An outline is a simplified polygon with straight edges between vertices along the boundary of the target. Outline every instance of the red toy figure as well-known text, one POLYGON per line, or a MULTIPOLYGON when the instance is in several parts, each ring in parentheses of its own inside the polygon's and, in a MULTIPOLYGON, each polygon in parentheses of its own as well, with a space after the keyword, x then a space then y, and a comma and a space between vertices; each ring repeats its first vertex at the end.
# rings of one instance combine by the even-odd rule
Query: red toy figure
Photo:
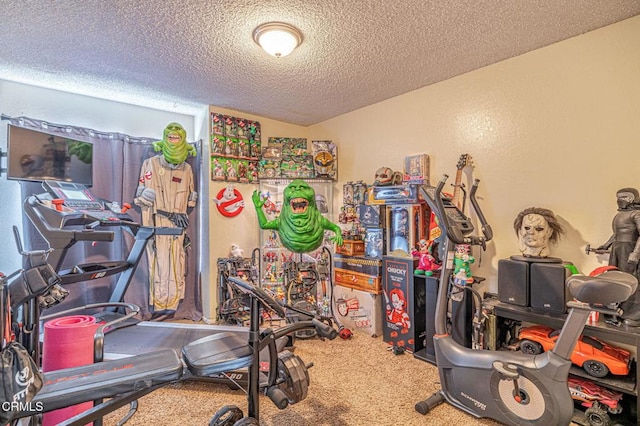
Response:
POLYGON ((414 250, 412 255, 419 257, 419 261, 418 266, 416 270, 414 270, 414 274, 419 275, 432 276, 434 272, 440 269, 440 266, 437 262, 435 258, 432 254, 433 244, 432 240, 421 239, 418 243, 419 250, 414 250))
POLYGON ((411 326, 410 318, 405 309, 406 303, 405 295, 401 289, 395 288, 389 292, 390 304, 388 302, 386 307, 387 321, 401 328, 400 334, 406 334, 411 326))

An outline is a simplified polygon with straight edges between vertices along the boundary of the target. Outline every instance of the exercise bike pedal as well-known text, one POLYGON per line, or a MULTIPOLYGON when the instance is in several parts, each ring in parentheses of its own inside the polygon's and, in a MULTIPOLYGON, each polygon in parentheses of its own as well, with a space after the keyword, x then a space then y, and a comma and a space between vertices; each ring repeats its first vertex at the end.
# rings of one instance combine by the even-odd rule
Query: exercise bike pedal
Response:
POLYGON ((423 415, 427 414, 434 408, 445 401, 443 393, 439 391, 435 393, 425 400, 419 402, 415 404, 415 410, 419 413, 423 415))
POLYGON ((492 363, 493 368, 499 373, 500 373, 503 378, 507 380, 517 380, 520 376, 517 365, 510 363, 505 363, 497 360, 492 363))

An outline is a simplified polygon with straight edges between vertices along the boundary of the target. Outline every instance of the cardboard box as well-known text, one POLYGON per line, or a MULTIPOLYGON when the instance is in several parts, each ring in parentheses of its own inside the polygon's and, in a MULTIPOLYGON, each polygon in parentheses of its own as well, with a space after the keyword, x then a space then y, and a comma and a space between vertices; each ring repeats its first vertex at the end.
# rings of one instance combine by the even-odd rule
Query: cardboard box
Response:
POLYGON ((350 270, 338 268, 334 268, 335 280, 336 283, 346 287, 368 292, 375 294, 381 294, 381 277, 378 275, 373 275, 356 272, 350 270))
POLYGON ((421 200, 419 198, 418 185, 403 184, 405 185, 383 186, 373 186, 371 192, 369 192, 369 204, 410 204, 417 203, 421 200))
POLYGON ((336 246, 336 253, 350 256, 354 256, 363 255, 365 251, 364 245, 364 241, 360 240, 344 240, 342 246, 336 246))
POLYGON ((333 291, 334 295, 333 300, 333 311, 338 320, 341 324, 355 332, 365 334, 374 337, 382 335, 381 304, 381 296, 338 285, 335 285, 333 291))
POLYGON ((338 254, 333 256, 334 262, 334 267, 337 268, 369 275, 380 276, 381 274, 381 267, 382 263, 381 260, 357 256, 346 256, 338 254))
POLYGON ((365 233, 365 256, 369 258, 376 259, 382 259, 382 256, 386 254, 386 245, 385 230, 381 228, 366 228, 365 233))
POLYGON ((386 205, 361 205, 359 211, 359 218, 361 225, 367 228, 385 228, 386 218, 386 205))
POLYGON ((404 162, 404 173, 403 180, 405 183, 418 184, 425 184, 429 185, 429 156, 426 154, 417 154, 415 155, 406 156, 404 162))
POLYGON ((328 140, 326 141, 312 141, 312 153, 316 176, 320 178, 328 178, 334 180, 337 178, 337 170, 338 166, 337 161, 337 146, 332 141, 328 140))
POLYGON ((414 303, 417 299, 414 289, 413 274, 417 262, 410 258, 402 258, 383 256, 383 273, 382 277, 383 301, 382 312, 384 316, 383 323, 383 339, 388 345, 403 348, 408 351, 413 352, 423 347, 420 335, 425 329, 426 320, 424 315, 419 315, 414 303))

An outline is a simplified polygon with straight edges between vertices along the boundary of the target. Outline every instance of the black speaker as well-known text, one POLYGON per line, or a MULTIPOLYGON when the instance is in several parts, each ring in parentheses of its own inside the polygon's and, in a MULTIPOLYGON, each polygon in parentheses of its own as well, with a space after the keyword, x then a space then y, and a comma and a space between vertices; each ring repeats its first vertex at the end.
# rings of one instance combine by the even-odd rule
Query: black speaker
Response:
POLYGON ((566 304, 570 297, 565 282, 569 273, 562 263, 531 263, 530 268, 530 301, 531 307, 538 311, 553 313, 565 313, 567 309, 566 304))
POLYGON ((501 302, 522 306, 529 306, 529 265, 527 262, 508 259, 503 259, 498 261, 498 297, 501 302))

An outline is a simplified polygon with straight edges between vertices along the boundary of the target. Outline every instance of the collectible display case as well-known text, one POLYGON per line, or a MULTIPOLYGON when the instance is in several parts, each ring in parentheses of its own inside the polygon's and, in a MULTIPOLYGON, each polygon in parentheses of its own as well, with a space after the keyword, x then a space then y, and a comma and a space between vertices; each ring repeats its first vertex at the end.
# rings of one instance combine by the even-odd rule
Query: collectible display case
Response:
POLYGON ((387 254, 399 250, 410 256, 416 249, 417 242, 421 239, 428 239, 429 235, 428 231, 430 220, 430 210, 426 204, 405 204, 397 205, 387 206, 387 217, 386 242, 387 254))

